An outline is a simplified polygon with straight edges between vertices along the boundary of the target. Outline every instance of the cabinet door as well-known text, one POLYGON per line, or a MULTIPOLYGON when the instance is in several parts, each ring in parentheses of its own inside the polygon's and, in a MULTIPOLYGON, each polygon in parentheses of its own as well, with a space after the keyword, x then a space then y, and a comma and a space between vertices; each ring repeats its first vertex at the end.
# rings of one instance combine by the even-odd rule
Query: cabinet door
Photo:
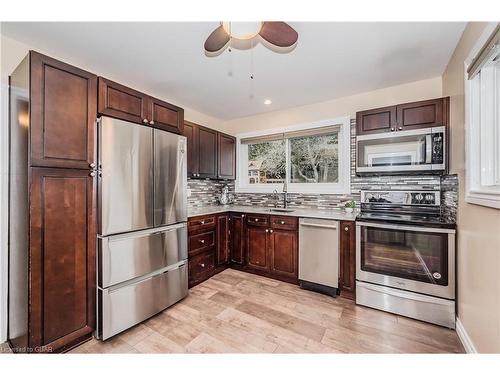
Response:
POLYGON ((31 182, 30 255, 31 286, 30 295, 30 341, 33 346, 48 345, 54 350, 58 350, 89 336, 93 332, 95 325, 95 255, 96 243, 95 220, 95 181, 87 171, 60 169, 31 168, 31 182))
POLYGON ((229 259, 229 236, 228 238, 229 232, 229 215, 219 215, 217 218, 217 234, 216 238, 217 258, 216 260, 218 265, 226 264, 229 259))
POLYGON ((355 293, 355 283, 356 261, 355 253, 356 249, 355 222, 351 221, 341 221, 340 225, 341 229, 340 234, 340 277, 339 288, 341 289, 341 293, 343 297, 354 299, 355 293))
POLYGON ((187 139, 187 173, 188 177, 197 177, 199 170, 199 136, 198 127, 196 124, 185 121, 183 129, 183 134, 187 139))
POLYGON ((147 116, 150 125, 159 129, 179 134, 183 134, 184 118, 184 110, 181 108, 153 97, 149 97, 150 115, 147 116))
POLYGON ((227 179, 235 179, 236 161, 236 138, 232 136, 222 133, 218 133, 218 178, 227 179))
POLYGON ((90 163, 95 163, 96 115, 97 76, 85 71, 35 52, 30 52, 31 65, 30 102, 31 166, 55 167, 83 169, 89 169, 90 163))
POLYGON ((244 225, 245 215, 243 214, 238 214, 234 213, 236 214, 231 214, 230 219, 230 258, 231 262, 238 264, 245 264, 245 223, 244 225))
POLYGON ((98 103, 98 113, 120 119, 132 122, 149 124, 150 119, 150 106, 149 97, 145 94, 99 76, 98 103))
POLYGON ((356 135, 370 134, 388 132, 396 130, 397 121, 396 120, 396 106, 387 107, 357 112, 356 117, 356 135))
POLYGON ((298 236, 296 231, 272 229, 270 233, 270 243, 269 243, 271 259, 271 271, 273 274, 295 278, 298 276, 298 264, 297 260, 298 256, 298 249, 297 242, 298 236))
POLYGON ((270 268, 269 245, 269 230, 268 228, 252 226, 247 226, 246 233, 247 267, 268 272, 270 268))
POLYGON ((447 116, 445 116, 447 104, 447 98, 438 98, 440 99, 429 100, 403 104, 397 106, 397 114, 398 130, 407 130, 445 125, 447 116))
POLYGON ((198 152, 199 173, 198 177, 207 178, 217 178, 217 131, 205 127, 199 126, 198 133, 198 146, 199 154, 198 152))

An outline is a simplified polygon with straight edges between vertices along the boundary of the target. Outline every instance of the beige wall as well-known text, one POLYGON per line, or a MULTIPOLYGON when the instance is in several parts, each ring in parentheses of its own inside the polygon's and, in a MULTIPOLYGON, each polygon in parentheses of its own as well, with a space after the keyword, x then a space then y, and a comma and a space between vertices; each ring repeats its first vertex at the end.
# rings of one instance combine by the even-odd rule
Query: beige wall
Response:
POLYGON ((458 259, 458 316, 478 352, 495 352, 500 353, 500 210, 466 203, 464 197, 465 174, 464 111, 464 62, 478 38, 484 30, 486 23, 469 23, 443 75, 443 95, 451 96, 451 173, 457 173, 459 178, 458 243, 457 255, 458 259))
POLYGON ((299 124, 340 117, 347 115, 354 119, 357 111, 401 103, 441 97, 442 91, 442 84, 441 77, 435 78, 399 85, 327 101, 298 107, 241 118, 225 122, 218 126, 219 130, 232 134, 272 128, 280 128, 295 124, 299 124))

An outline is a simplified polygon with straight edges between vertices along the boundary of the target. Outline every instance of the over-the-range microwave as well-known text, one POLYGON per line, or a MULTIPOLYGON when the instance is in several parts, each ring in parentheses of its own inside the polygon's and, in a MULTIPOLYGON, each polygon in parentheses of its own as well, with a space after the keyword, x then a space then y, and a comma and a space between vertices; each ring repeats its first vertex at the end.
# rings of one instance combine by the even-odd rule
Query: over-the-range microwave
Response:
POLYGON ((399 174, 411 172, 432 173, 440 174, 446 171, 446 130, 444 126, 410 130, 406 130, 389 133, 362 135, 356 137, 356 174, 399 174))

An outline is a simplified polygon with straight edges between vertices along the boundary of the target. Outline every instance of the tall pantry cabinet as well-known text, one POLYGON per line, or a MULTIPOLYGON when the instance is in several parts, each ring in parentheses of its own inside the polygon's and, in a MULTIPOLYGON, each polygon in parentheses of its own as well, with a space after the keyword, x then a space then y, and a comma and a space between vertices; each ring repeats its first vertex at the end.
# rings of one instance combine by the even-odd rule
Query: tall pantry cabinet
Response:
POLYGON ((96 138, 97 76, 38 53, 31 51, 10 77, 10 137, 9 202, 9 312, 8 337, 14 352, 40 352, 63 351, 90 337, 95 327, 95 253, 96 164, 95 146, 96 138))

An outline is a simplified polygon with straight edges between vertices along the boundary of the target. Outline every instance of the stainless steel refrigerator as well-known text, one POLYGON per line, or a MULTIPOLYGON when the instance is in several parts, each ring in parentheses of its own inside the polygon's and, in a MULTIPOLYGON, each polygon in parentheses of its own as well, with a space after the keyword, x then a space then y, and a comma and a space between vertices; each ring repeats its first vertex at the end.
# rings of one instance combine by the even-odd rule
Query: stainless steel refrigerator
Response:
POLYGON ((150 317, 178 301, 187 295, 188 278, 187 273, 187 201, 186 138, 160 130, 102 116, 98 122, 98 201, 97 304, 97 337, 104 340, 150 317))

